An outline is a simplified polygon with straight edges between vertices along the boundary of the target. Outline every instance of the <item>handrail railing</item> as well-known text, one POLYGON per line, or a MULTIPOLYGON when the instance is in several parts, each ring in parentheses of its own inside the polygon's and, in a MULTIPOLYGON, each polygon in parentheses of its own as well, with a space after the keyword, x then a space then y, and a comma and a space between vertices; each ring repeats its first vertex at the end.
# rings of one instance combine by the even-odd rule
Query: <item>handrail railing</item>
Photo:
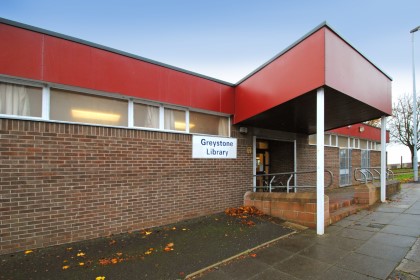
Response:
MULTIPOLYGON (((380 180, 381 171, 380 173, 381 168, 379 167, 371 167, 367 168, 355 168, 354 173, 354 179, 359 182, 363 182, 365 183, 372 182, 372 183, 376 180, 380 180), (379 176, 373 176, 375 172, 379 176)), ((392 181, 394 178, 394 174, 392 170, 388 169, 386 169, 386 178, 387 180, 391 178, 392 176, 392 181)))
MULTIPOLYGON (((273 189, 286 188, 287 193, 289 193, 289 189, 293 188, 295 193, 297 189, 297 188, 301 187, 306 188, 316 188, 316 186, 309 185, 301 186, 296 185, 290 186, 290 181, 299 174, 308 174, 315 173, 318 171, 314 170, 316 171, 309 171, 287 172, 278 173, 264 174, 258 174, 253 176, 257 178, 259 177, 268 178, 267 180, 263 180, 263 186, 254 186, 254 192, 258 189, 269 190, 267 191, 272 192, 273 189), (276 179, 280 176, 282 176, 283 175, 289 175, 287 181, 286 186, 284 186, 281 182, 280 184, 282 185, 272 185, 276 183, 276 179), (270 177, 271 175, 271 179, 269 179, 270 177)), ((333 182, 333 173, 329 170, 324 170, 324 173, 328 173, 330 176, 330 181, 327 187, 331 186, 333 182)))

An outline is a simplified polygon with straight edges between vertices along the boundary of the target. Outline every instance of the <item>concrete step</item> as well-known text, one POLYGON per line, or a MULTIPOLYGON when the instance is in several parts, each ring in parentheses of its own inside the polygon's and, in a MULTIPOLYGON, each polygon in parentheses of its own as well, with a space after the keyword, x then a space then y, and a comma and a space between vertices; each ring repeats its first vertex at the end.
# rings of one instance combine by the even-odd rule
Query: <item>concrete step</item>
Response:
POLYGON ((359 205, 358 205, 353 204, 346 207, 343 207, 333 211, 330 211, 330 224, 336 223, 344 218, 356 213, 360 210, 360 209, 359 205))
POLYGON ((330 213, 338 210, 342 208, 348 207, 355 204, 355 199, 353 198, 345 198, 347 199, 330 200, 329 203, 329 209, 330 213))

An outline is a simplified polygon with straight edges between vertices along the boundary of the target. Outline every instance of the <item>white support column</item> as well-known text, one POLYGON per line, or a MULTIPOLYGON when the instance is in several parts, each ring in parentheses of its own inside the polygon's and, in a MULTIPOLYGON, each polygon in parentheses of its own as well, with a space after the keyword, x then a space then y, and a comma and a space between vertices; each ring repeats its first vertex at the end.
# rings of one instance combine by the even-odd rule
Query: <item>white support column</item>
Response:
POLYGON ((381 188, 380 194, 381 198, 381 202, 385 202, 386 200, 386 116, 382 116, 381 119, 381 176, 380 180, 381 188))
POLYGON ((317 115, 316 119, 317 129, 317 150, 317 183, 316 187, 317 193, 317 235, 324 235, 324 173, 324 112, 324 88, 319 88, 317 91, 317 105, 316 109, 317 115))
POLYGON ((134 127, 134 103, 132 99, 129 99, 128 102, 128 127, 130 128, 134 127))

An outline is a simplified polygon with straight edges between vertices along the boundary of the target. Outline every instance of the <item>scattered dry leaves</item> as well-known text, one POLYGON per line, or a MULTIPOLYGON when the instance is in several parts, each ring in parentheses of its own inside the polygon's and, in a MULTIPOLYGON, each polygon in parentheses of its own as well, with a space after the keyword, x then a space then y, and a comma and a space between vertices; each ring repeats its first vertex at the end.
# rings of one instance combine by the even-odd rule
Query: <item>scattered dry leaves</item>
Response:
POLYGON ((228 208, 225 210, 225 214, 234 217, 236 217, 242 220, 242 224, 249 226, 254 226, 256 224, 252 221, 246 219, 250 218, 252 216, 262 216, 265 214, 264 213, 253 206, 241 206, 243 207, 233 208, 228 208))
POLYGON ((173 249, 174 243, 168 243, 164 249, 165 252, 169 252, 175 250, 173 249))
POLYGON ((85 255, 85 253, 84 252, 81 252, 77 253, 77 256, 80 257, 84 257, 85 255))

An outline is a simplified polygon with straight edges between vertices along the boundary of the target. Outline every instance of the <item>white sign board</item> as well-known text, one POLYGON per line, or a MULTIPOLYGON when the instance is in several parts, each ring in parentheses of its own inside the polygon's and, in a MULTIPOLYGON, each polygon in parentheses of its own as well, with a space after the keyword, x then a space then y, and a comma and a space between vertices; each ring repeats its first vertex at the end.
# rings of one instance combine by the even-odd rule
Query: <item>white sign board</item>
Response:
POLYGON ((236 159, 237 155, 237 138, 227 138, 217 137, 203 136, 193 135, 192 158, 197 158, 220 159, 236 159))

